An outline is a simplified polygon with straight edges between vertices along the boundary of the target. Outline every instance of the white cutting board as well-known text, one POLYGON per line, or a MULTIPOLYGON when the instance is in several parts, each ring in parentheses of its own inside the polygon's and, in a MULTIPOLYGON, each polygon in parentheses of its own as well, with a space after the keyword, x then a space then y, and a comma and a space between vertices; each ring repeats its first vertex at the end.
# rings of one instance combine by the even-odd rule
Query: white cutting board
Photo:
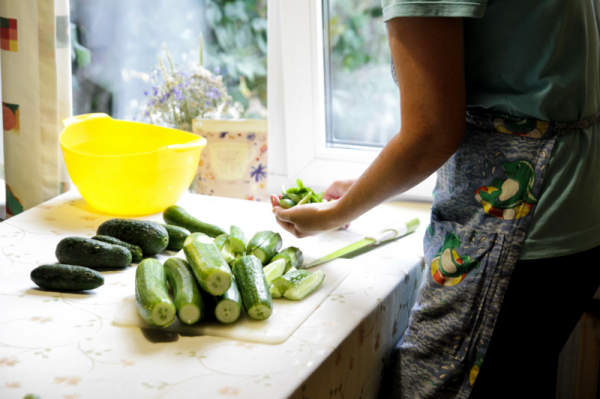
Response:
MULTIPOLYGON (((319 289, 300 301, 290 301, 286 299, 273 299, 273 313, 267 320, 261 321, 252 320, 244 312, 238 321, 228 326, 215 321, 200 321, 197 325, 188 326, 178 320, 163 330, 172 332, 183 333, 187 335, 208 335, 253 342, 273 344, 280 343, 286 340, 339 285, 346 277, 360 265, 360 260, 337 259, 325 264, 309 269, 312 271, 321 270, 327 275, 319 289)), ((147 324, 140 316, 137 310, 135 298, 124 306, 114 317, 113 322, 118 325, 158 329, 162 328, 147 324)))

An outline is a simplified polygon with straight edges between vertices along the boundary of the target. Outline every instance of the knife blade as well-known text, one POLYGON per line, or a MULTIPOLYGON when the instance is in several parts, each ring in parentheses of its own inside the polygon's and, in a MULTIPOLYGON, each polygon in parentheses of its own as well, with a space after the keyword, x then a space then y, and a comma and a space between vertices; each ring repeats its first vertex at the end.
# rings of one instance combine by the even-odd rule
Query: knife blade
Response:
POLYGON ((351 253, 368 245, 377 245, 382 242, 392 240, 406 235, 416 230, 421 222, 416 218, 405 223, 395 227, 386 229, 373 236, 367 237, 347 246, 322 257, 309 264, 300 266, 300 269, 307 269, 327 262, 340 257, 351 253))

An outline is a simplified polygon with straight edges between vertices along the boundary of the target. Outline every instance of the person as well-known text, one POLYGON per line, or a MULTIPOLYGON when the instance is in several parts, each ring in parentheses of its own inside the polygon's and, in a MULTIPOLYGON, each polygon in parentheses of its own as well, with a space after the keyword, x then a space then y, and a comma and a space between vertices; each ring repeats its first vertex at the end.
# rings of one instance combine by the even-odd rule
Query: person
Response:
POLYGON ((381 390, 382 397, 405 398, 505 398, 509 396, 551 398, 555 395, 558 354, 600 282, 600 269, 596 264, 600 249, 600 208, 593 202, 600 197, 600 124, 600 20, 598 0, 382 0, 395 74, 401 95, 401 130, 358 179, 333 182, 323 198, 339 201, 282 209, 276 196, 270 197, 278 224, 297 238, 344 226, 379 203, 404 192, 438 171, 430 223, 423 237, 427 273, 405 333, 391 357, 381 390))

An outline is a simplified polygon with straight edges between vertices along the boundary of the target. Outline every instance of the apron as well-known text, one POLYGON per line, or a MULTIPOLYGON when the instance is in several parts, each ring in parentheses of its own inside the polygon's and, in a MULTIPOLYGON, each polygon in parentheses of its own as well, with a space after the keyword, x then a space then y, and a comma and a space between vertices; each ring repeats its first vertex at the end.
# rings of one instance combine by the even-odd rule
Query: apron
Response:
POLYGON ((381 393, 396 398, 467 398, 483 362, 505 292, 518 257, 528 224, 538 200, 544 176, 555 141, 559 137, 597 123, 600 119, 600 113, 590 118, 572 123, 554 123, 501 115, 494 115, 475 110, 467 112, 467 128, 459 149, 438 171, 430 224, 424 238, 424 250, 427 269, 417 302, 412 311, 408 328, 395 350, 396 363, 391 372, 391 391, 381 393))

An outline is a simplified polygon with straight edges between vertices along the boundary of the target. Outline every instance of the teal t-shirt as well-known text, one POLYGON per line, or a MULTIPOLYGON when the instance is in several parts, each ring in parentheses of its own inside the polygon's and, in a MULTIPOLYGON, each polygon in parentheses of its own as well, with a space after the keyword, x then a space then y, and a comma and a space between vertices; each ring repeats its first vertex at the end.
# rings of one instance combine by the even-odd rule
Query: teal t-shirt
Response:
MULTIPOLYGON (((512 0, 382 0, 384 20, 406 16, 464 17, 466 98, 468 107, 481 107, 492 112, 559 122, 571 122, 589 117, 600 111, 600 10, 600 0, 540 0, 534 1, 512 0)), ((548 258, 580 252, 600 245, 600 207, 593 205, 593 199, 600 199, 600 125, 595 125, 558 139, 552 152, 542 188, 520 255, 520 259, 548 258)))

